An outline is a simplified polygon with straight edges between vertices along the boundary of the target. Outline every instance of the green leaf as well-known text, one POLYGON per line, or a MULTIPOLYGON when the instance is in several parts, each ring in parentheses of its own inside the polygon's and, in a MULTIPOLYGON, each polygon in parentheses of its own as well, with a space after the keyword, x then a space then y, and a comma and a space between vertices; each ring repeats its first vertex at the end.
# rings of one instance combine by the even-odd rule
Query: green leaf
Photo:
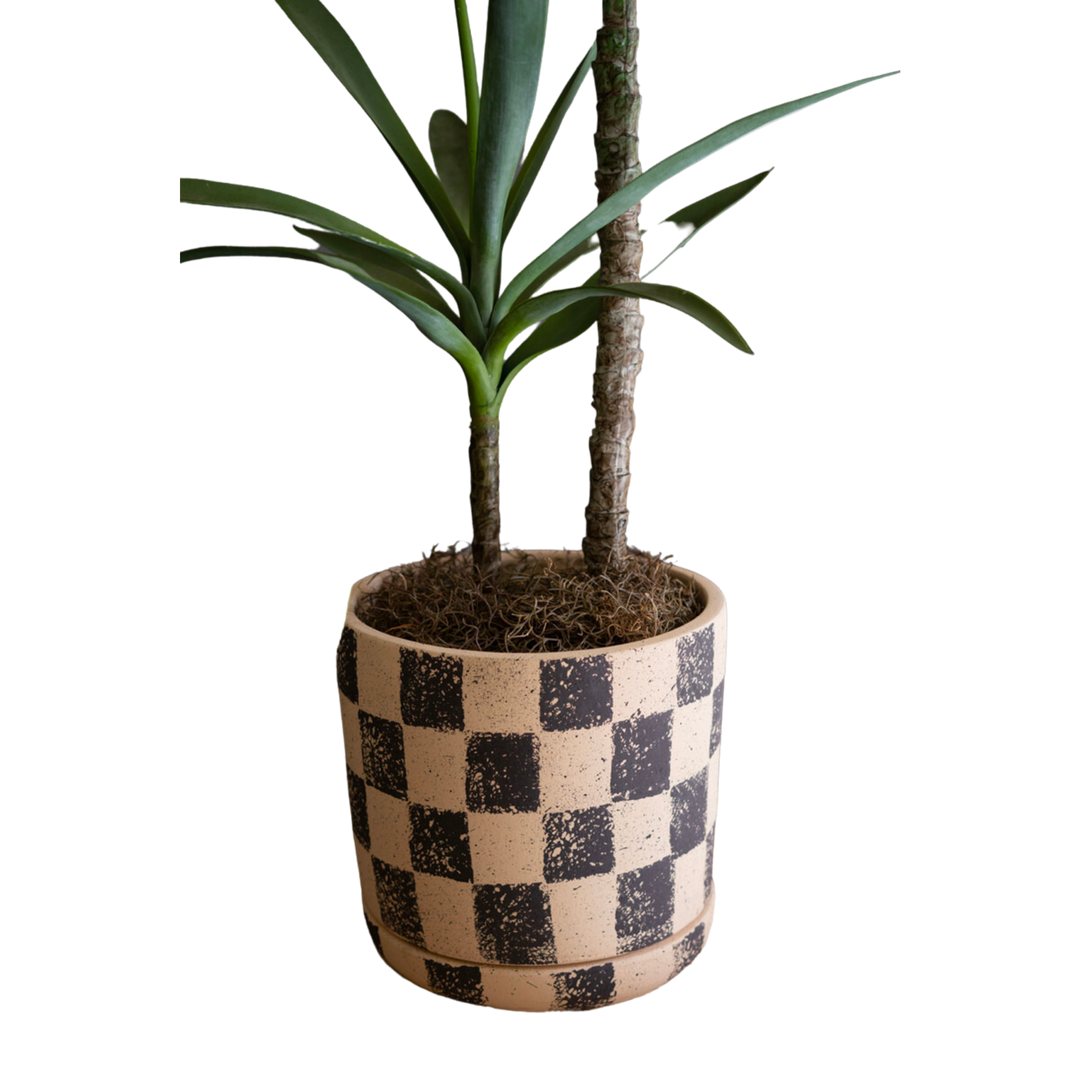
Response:
POLYGON ((469 163, 469 189, 471 194, 474 177, 477 152, 480 99, 474 50, 466 0, 455 0, 456 15, 466 101, 466 117, 469 163))
POLYGON ((311 225, 373 247, 420 271, 446 290, 457 304, 465 334, 480 348, 486 337, 475 302, 465 284, 440 263, 423 256, 357 218, 342 213, 333 207, 278 188, 270 188, 260 184, 245 184, 240 180, 217 180, 210 176, 181 176, 176 177, 176 201, 182 206, 203 206, 208 208, 283 217, 300 225, 311 225))
POLYGON ((442 296, 423 275, 413 267, 416 256, 335 233, 293 226, 298 233, 316 241, 327 252, 348 260, 370 276, 409 294, 438 310, 451 319, 457 318, 442 296))
POLYGON ((694 317, 723 339, 742 351, 753 353, 744 338, 725 316, 709 303, 691 292, 672 286, 638 283, 588 286, 555 291, 541 295, 517 307, 502 320, 491 333, 485 352, 490 356, 500 357, 514 338, 529 326, 548 318, 583 299, 607 296, 625 296, 651 300, 667 305, 694 317))
POLYGON ((588 73, 597 54, 597 47, 595 41, 590 50, 564 87, 538 133, 515 178, 509 194, 503 225, 503 241, 508 234, 526 199, 556 136, 563 119, 588 73))
POLYGON ((488 374, 478 351, 453 322, 421 300, 370 276, 350 261, 325 253, 303 248, 210 246, 181 252, 180 263, 214 257, 243 257, 248 256, 285 258, 318 263, 347 273, 380 295, 409 318, 423 335, 455 358, 464 371, 468 383, 470 402, 475 406, 485 406, 491 403, 493 393, 488 374))
POLYGON ((727 187, 687 206, 663 220, 681 225, 689 224, 692 228, 682 241, 642 277, 648 277, 673 255, 680 250, 706 225, 747 195, 766 178, 772 170, 770 169, 741 182, 727 187))
POLYGON ((478 142, 471 217, 472 255, 470 285, 485 322, 493 309, 499 274, 506 203, 523 150, 535 98, 544 44, 548 4, 547 0, 492 0, 489 4, 480 108, 478 142))
POLYGON ((503 368, 497 399, 500 403, 505 394, 507 386, 529 362, 545 352, 550 351, 575 339, 597 323, 601 310, 601 298, 589 298, 575 302, 544 320, 507 359, 503 368))
POLYGON ((275 0, 278 4, 371 119, 399 159, 455 249, 464 260, 470 247, 465 230, 442 186, 384 93, 356 46, 335 18, 319 0, 275 0))
POLYGON ((497 323, 504 317, 531 281, 578 244, 624 212, 665 181, 718 150, 768 123, 851 89, 898 73, 892 72, 859 80, 754 113, 725 126, 665 159, 630 182, 603 202, 520 272, 505 289, 495 309, 493 320, 497 323))
MULTIPOLYGON (((559 259, 529 284, 516 301, 515 308, 530 298, 549 281, 560 272, 582 257, 598 249, 600 245, 596 237, 589 237, 559 259)), ((644 230, 640 231, 644 236, 644 230)))
POLYGON ((437 110, 432 115, 429 125, 429 141, 437 173, 467 233, 469 228, 471 195, 469 134, 466 123, 453 112, 446 110, 437 110))

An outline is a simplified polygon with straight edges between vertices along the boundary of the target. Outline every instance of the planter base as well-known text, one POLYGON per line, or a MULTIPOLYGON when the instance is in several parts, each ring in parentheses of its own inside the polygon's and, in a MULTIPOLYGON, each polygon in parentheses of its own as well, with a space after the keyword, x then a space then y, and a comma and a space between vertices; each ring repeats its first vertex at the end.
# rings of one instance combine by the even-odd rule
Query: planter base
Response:
POLYGON ((464 1002, 517 1011, 582 1011, 628 1000, 645 994, 669 982, 696 958, 708 937, 715 909, 715 887, 699 916, 681 931, 649 947, 590 964, 548 966, 469 964, 433 954, 368 921, 374 943, 385 962, 404 978, 429 991, 464 1002))

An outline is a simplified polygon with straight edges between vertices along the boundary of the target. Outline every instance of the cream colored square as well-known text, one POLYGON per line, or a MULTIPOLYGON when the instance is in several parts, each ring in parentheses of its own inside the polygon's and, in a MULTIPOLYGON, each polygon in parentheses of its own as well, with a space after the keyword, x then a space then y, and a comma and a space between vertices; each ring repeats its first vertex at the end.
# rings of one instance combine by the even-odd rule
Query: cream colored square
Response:
POLYGON ((641 950, 625 955, 621 964, 617 966, 616 989, 616 1000, 620 1002, 640 996, 664 984, 674 970, 674 946, 669 944, 666 948, 641 950))
POLYGON ((468 814, 470 850, 474 882, 478 884, 508 884, 538 882, 543 881, 543 854, 544 848, 543 815, 538 813, 473 813, 468 814))
POLYGON ((712 722, 712 697, 709 695, 692 703, 675 709, 672 728, 671 771, 670 783, 672 787, 697 774, 709 763, 709 746, 712 722))
POLYGON ((705 882, 706 846, 703 842, 686 854, 674 860, 674 901, 673 930, 677 933, 700 916, 705 904, 705 882))
POLYGON ((678 672, 677 644, 673 641, 639 648, 617 651, 612 654, 613 717, 615 721, 628 719, 635 715, 647 716, 673 708, 676 703, 676 689, 678 672))
POLYGON ((550 1010, 554 999, 553 976, 542 968, 534 972, 514 967, 485 966, 482 970, 482 984, 488 999, 498 1001, 504 1007, 511 1007, 516 1010, 540 1012, 550 1010))
POLYGON ((362 761, 360 721, 357 707, 342 696, 342 720, 345 754, 347 766, 361 778, 364 774, 362 761))
POLYGON ((707 787, 706 834, 712 828, 716 820, 718 804, 719 766, 720 754, 714 754, 709 764, 707 787))
POLYGON ((399 646, 376 638, 368 634, 359 634, 357 644, 358 707, 371 715, 401 722, 399 646))
POLYGON ((617 902, 617 874, 609 873, 573 881, 552 883, 548 886, 558 965, 571 964, 615 956, 619 950, 615 926, 617 902))
POLYGON ((396 867, 408 870, 411 866, 409 847, 409 821, 407 803, 403 800, 391 797, 368 784, 367 791, 367 807, 372 856, 396 867))
POLYGON ((403 725, 403 734, 408 796, 409 801, 440 809, 462 811, 466 809, 466 732, 446 731, 403 725))
POLYGON ((428 988, 427 972, 423 955, 391 932, 381 929, 380 936, 384 956, 387 963, 402 976, 420 987, 428 988))
POLYGON ((473 909, 473 892, 471 884, 425 874, 417 873, 415 877, 417 898, 425 947, 429 952, 462 960, 481 960, 476 936, 473 909))
POLYGON ((545 732, 540 742, 540 803, 542 811, 574 809, 602 805, 610 802, 611 763, 613 751, 611 726, 562 732, 545 732))
POLYGON ((532 656, 509 656, 496 660, 465 657, 463 661, 463 705, 466 730, 514 733, 540 732, 540 691, 539 658, 532 656))
POLYGON ((728 648, 728 620, 732 617, 727 600, 724 600, 724 608, 714 624, 715 628, 713 632, 716 645, 716 665, 713 670, 713 683, 719 683, 720 678, 728 673, 728 662, 730 650, 728 648))
POLYGON ((670 793, 664 793, 644 799, 615 802, 611 807, 613 825, 616 871, 620 873, 652 864, 670 854, 670 828, 671 814, 670 793))

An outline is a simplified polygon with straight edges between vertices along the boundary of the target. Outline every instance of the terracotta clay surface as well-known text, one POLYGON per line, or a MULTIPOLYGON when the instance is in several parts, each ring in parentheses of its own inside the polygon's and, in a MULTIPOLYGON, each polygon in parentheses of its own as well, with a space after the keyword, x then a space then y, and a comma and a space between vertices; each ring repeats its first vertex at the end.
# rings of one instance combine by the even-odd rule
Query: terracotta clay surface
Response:
POLYGON ((712 917, 712 870, 726 645, 726 605, 720 589, 700 576, 687 574, 705 594, 706 610, 684 628, 650 640, 603 650, 541 654, 481 653, 416 645, 365 627, 354 614, 359 591, 377 586, 378 574, 354 585, 337 658, 350 800, 365 919, 380 955, 404 977, 437 993, 471 1003, 523 1010, 584 1009, 629 999, 662 985, 691 962, 703 946, 712 917))

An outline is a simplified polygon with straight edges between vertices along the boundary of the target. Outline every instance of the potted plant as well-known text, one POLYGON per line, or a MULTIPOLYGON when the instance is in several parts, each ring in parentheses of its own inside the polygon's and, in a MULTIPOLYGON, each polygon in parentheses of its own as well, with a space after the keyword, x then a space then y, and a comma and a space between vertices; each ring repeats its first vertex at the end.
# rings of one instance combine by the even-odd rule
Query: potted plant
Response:
MULTIPOLYGON (((337 655, 349 795, 366 922, 380 955, 397 971, 427 989, 464 1001, 525 1010, 590 1008, 635 997, 667 982, 701 952, 713 916, 712 857, 725 668, 726 604, 709 580, 626 548, 625 488, 642 298, 682 310, 739 350, 751 351, 739 331, 711 304, 683 288, 638 280, 637 204, 664 181, 758 127, 874 79, 862 79, 748 115, 711 133, 645 171, 637 164, 634 0, 604 0, 604 26, 526 148, 544 45, 547 0, 490 0, 482 78, 477 73, 466 1, 455 0, 466 104, 465 118, 437 109, 429 127, 433 169, 403 125, 355 44, 319 0, 276 1, 377 126, 439 224, 459 263, 454 273, 350 218, 279 191, 198 179, 181 180, 181 201, 258 210, 291 217, 314 246, 208 247, 182 252, 182 262, 228 255, 300 259, 345 272, 401 311, 421 334, 452 357, 464 373, 470 420, 472 545, 364 578, 353 587, 337 655), (592 482, 584 553, 506 552, 499 532, 499 411, 507 391, 532 360, 600 324, 592 482), (592 68, 598 91, 598 206, 503 283, 503 247, 568 109, 592 68), (577 288, 544 289, 553 276, 600 246, 600 269, 577 288)), ((762 183, 764 172, 699 200, 669 218, 698 230, 762 183)))

